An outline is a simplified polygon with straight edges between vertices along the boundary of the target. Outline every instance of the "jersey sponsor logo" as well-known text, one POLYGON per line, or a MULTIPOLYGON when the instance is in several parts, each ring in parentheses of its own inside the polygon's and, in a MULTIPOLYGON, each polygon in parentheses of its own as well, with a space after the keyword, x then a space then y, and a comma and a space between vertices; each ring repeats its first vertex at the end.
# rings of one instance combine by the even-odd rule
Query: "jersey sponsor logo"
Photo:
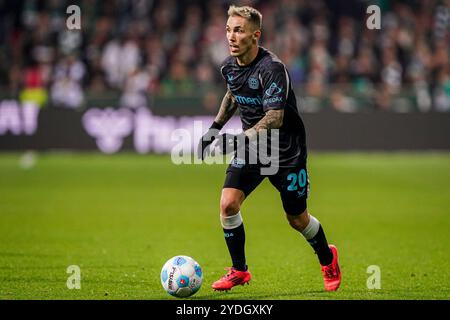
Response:
POLYGON ((259 83, 258 79, 254 77, 250 77, 248 80, 248 84, 251 90, 252 89, 257 90, 259 87, 259 83))
POLYGON ((262 101, 261 97, 247 97, 238 95, 234 95, 235 99, 239 104, 244 105, 262 105, 262 101))
POLYGON ((274 81, 270 86, 265 92, 266 95, 270 97, 271 96, 276 95, 282 92, 283 90, 281 87, 280 89, 274 81))
POLYGON ((282 102, 284 100, 280 97, 275 97, 267 99, 266 99, 263 101, 265 105, 266 104, 270 104, 278 102, 282 102))

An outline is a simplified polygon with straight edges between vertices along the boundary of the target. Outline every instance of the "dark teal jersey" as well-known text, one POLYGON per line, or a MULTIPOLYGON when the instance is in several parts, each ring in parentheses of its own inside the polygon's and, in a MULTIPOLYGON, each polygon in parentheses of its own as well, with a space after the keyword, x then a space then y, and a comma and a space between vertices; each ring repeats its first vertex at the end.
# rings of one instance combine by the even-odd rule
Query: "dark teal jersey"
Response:
POLYGON ((234 57, 230 56, 221 64, 221 73, 225 80, 229 89, 237 102, 244 131, 251 128, 263 118, 268 110, 284 109, 283 123, 279 131, 279 167, 292 167, 306 161, 307 154, 306 145, 305 128, 297 107, 297 103, 288 72, 285 66, 277 56, 263 47, 259 47, 258 55, 248 66, 239 66, 234 57))

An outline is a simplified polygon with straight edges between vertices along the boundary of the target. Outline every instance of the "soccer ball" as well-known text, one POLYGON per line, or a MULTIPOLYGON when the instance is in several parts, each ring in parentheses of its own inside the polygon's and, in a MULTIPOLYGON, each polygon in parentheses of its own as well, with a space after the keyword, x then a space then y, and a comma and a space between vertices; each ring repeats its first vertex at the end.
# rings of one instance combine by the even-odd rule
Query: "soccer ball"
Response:
POLYGON ((200 265, 193 259, 187 256, 179 255, 168 260, 164 265, 161 271, 161 282, 164 290, 173 296, 181 298, 190 296, 196 293, 200 289, 203 279, 202 271, 200 265))

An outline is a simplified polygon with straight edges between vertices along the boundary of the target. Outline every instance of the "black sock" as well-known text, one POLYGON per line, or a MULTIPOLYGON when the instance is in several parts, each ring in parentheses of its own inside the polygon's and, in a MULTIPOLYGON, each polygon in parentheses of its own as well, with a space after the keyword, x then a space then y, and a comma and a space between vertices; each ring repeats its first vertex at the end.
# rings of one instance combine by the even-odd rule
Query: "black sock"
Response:
POLYGON ((328 265, 332 262, 333 256, 333 255, 331 251, 328 246, 328 244, 322 227, 320 224, 317 234, 312 238, 306 241, 308 241, 308 242, 313 248, 316 254, 317 254, 321 265, 326 266, 324 265, 328 265))
POLYGON ((244 245, 245 247, 245 232, 243 222, 241 225, 235 228, 231 229, 223 229, 227 246, 232 259, 233 267, 238 270, 242 271, 246 271, 247 269, 246 263, 244 245))

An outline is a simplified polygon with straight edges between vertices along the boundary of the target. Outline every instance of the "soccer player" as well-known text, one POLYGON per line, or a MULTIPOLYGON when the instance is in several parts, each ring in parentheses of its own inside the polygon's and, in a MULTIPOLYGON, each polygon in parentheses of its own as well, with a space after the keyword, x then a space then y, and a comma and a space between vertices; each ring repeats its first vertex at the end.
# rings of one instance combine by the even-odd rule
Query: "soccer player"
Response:
MULTIPOLYGON (((206 155, 211 143, 217 138, 225 150, 229 146, 239 147, 240 142, 253 139, 264 131, 268 132, 278 129, 279 137, 279 167, 277 173, 268 177, 273 186, 279 191, 286 217, 291 226, 302 234, 313 248, 318 257, 323 275, 325 290, 336 291, 341 283, 341 273, 338 263, 338 253, 336 247, 328 244, 321 223, 308 212, 306 200, 309 192, 309 184, 306 165, 307 155, 304 125, 298 111, 295 96, 286 67, 273 53, 258 45, 261 34, 262 15, 256 9, 247 6, 239 7, 233 5, 229 7, 226 29, 230 55, 222 64, 221 71, 228 88, 214 122, 199 143, 199 156, 203 159, 206 155), (244 131, 241 135, 224 134, 219 136, 218 132, 233 115, 238 108, 244 131)), ((248 163, 241 159, 236 162, 236 155, 227 170, 220 202, 220 219, 226 242, 232 261, 232 266, 224 276, 212 284, 214 290, 228 290, 237 285, 242 285, 250 281, 251 275, 246 264, 245 249, 245 231, 240 209, 243 202, 265 177, 261 173, 259 164, 248 163)))

